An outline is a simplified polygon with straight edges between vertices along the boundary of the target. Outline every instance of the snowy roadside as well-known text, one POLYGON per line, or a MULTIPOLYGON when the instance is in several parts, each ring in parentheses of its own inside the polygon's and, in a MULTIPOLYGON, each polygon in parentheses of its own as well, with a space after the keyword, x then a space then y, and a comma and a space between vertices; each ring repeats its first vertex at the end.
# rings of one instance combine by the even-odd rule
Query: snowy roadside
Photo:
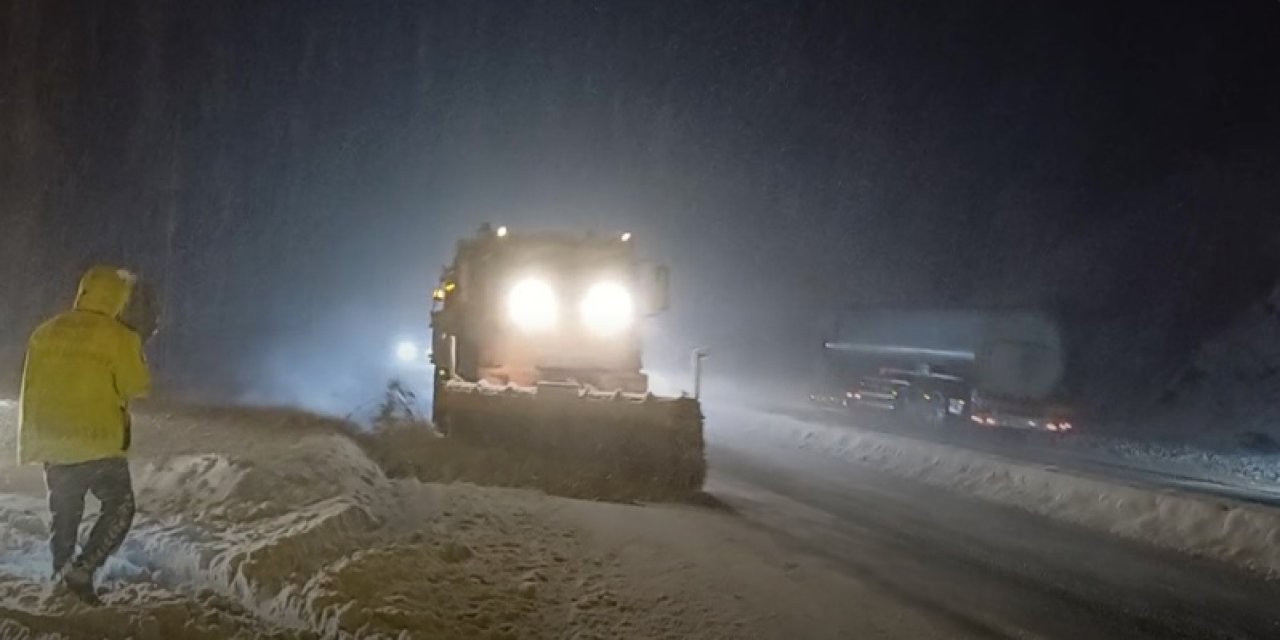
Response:
POLYGON ((733 447, 768 447, 830 457, 869 466, 895 475, 969 494, 984 499, 1021 508, 1038 514, 1160 546, 1212 558, 1274 577, 1280 573, 1280 510, 1178 491, 1136 486, 1117 480, 1067 472, 1052 466, 1038 465, 987 453, 872 431, 723 406, 708 406, 708 440, 733 447))
POLYGON ((559 499, 532 492, 392 479, 332 422, 282 410, 190 410, 170 408, 138 418, 134 467, 140 512, 136 529, 104 573, 107 606, 91 610, 49 594, 45 514, 37 468, 12 468, 12 413, 0 412, 0 567, 0 638, 564 638, 644 638, 899 637, 954 636, 912 611, 832 571, 821 562, 780 549, 770 537, 715 509, 676 505, 630 506, 559 499), (863 606, 848 607, 849 594, 857 594, 863 606))
POLYGON ((1131 438, 1078 434, 1065 441, 1066 448, 1071 452, 1104 460, 1117 460, 1129 465, 1174 472, 1242 487, 1273 490, 1280 486, 1280 454, 1244 450, 1228 451, 1195 444, 1173 442, 1166 440, 1142 440, 1131 438))
POLYGON ((938 429, 919 425, 912 427, 898 424, 892 416, 878 412, 851 414, 841 410, 778 406, 768 406, 763 411, 842 428, 869 429, 933 443, 1014 459, 1026 464, 1059 467, 1085 474, 1185 490, 1274 507, 1280 502, 1280 455, 1212 450, 1191 444, 1077 433, 1065 436, 1041 432, 975 429, 966 427, 938 429))

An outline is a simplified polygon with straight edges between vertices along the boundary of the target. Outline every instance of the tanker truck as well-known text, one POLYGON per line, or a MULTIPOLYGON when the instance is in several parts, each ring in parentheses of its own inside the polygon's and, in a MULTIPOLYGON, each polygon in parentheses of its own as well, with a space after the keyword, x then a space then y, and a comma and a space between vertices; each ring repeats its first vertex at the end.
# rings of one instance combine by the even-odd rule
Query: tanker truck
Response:
POLYGON ((1053 319, 1041 312, 1023 310, 857 310, 840 315, 833 337, 824 344, 827 359, 842 363, 845 369, 873 371, 855 382, 847 393, 850 405, 876 406, 932 424, 941 424, 951 419, 982 426, 1066 432, 1074 428, 1070 407, 1060 398, 1065 355, 1059 327, 1053 319))

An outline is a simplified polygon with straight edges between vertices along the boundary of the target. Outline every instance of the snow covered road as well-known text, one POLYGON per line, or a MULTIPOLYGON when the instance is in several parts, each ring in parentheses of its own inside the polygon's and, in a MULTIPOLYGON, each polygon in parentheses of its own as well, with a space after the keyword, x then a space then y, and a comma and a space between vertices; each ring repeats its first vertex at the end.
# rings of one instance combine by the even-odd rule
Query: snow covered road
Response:
POLYGON ((963 427, 957 428, 906 427, 895 422, 892 416, 878 412, 849 413, 845 410, 799 406, 764 410, 800 420, 849 429, 871 430, 961 448, 990 453, 1029 463, 1051 466, 1155 488, 1171 488, 1261 505, 1280 508, 1280 455, 1213 452, 1189 447, 1078 434, 1063 437, 1046 433, 1002 430, 993 431, 963 427))
POLYGON ((869 465, 851 464, 812 450, 791 448, 761 435, 778 416, 711 405, 707 407, 712 475, 707 488, 741 515, 798 552, 822 555, 850 576, 917 608, 920 616, 950 626, 957 635, 1004 638, 1280 638, 1280 586, 1228 566, 1035 515, 1020 508, 995 504, 954 491, 889 474, 869 465))

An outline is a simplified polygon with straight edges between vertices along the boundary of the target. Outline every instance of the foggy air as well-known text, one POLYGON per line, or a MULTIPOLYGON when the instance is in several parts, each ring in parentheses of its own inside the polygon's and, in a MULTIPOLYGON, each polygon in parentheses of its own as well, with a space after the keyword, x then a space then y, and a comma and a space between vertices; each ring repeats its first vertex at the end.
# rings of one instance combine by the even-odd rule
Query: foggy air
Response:
POLYGON ((857 637, 1272 638, 1280 563, 1270 536, 1280 522, 1280 202, 1279 4, 927 2, 232 2, 0 0, 0 632, 0 638, 857 637))

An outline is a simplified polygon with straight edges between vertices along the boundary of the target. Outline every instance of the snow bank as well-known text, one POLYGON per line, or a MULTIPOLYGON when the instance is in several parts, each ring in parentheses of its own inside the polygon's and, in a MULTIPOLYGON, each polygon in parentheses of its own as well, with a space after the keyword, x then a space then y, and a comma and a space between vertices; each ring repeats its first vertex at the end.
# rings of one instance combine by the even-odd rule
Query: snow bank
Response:
POLYGON ((853 428, 813 423, 783 416, 733 412, 709 421, 709 439, 729 443, 760 442, 817 453, 867 465, 899 476, 967 493, 991 501, 1014 506, 1042 515, 1196 555, 1207 556, 1274 577, 1280 573, 1280 511, 1173 491, 1160 491, 1064 472, 1052 467, 1027 464, 989 454, 853 428))
MULTIPOLYGON (((706 585, 800 583, 804 575, 794 564, 760 567, 773 554, 753 548, 738 552, 730 570, 703 554, 674 554, 655 548, 638 556, 621 550, 645 548, 675 521, 697 531, 698 514, 667 507, 633 507, 568 501, 526 491, 392 479, 334 424, 289 411, 184 409, 172 407, 139 418, 135 425, 138 456, 132 462, 140 512, 135 529, 103 572, 106 607, 89 609, 49 592, 46 516, 37 467, 12 468, 11 450, 0 455, 0 640, 35 638, 339 638, 452 638, 771 637, 786 632, 789 613, 770 609, 766 595, 751 603, 729 593, 710 598, 706 585), (775 633, 744 633, 742 625, 754 625, 775 633)), ((838 624, 827 623, 806 637, 841 637, 838 624)), ((839 588, 816 589, 836 599, 839 588)), ((836 618, 840 607, 822 606, 836 618)))
POLYGON ((1140 440, 1129 438, 1078 434, 1062 442, 1082 454, 1184 473, 1190 476, 1199 477, 1235 485, 1263 487, 1273 491, 1280 483, 1280 454, 1243 450, 1238 447, 1233 450, 1222 450, 1222 435, 1217 436, 1219 448, 1210 448, 1203 437, 1200 441, 1140 440))
POLYGON ((136 529, 102 575, 112 590, 103 609, 82 609, 47 594, 44 506, 36 496, 3 496, 0 507, 0 617, 10 622, 0 639, 36 632, 98 637, 323 637, 327 638, 560 637, 571 629, 583 634, 624 624, 643 629, 644 621, 665 616, 627 598, 625 585, 609 575, 610 563, 578 552, 573 531, 557 529, 533 513, 548 499, 540 495, 389 480, 351 439, 319 428, 314 435, 280 437, 275 431, 218 430, 203 424, 201 444, 172 447, 207 451, 150 457, 134 464, 140 516, 136 529))

